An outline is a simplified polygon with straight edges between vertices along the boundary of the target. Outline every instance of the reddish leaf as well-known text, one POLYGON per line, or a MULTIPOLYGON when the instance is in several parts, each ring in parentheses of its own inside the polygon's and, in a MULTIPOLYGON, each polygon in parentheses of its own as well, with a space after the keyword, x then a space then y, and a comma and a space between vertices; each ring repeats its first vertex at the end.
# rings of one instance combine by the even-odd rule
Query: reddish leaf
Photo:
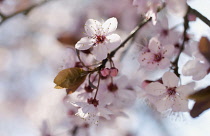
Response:
POLYGON ((195 103, 191 111, 190 110, 190 115, 195 118, 195 117, 199 116, 202 112, 210 108, 210 86, 208 86, 208 87, 197 92, 189 96, 189 98, 195 100, 195 103))
POLYGON ((201 54, 205 55, 204 56, 209 62, 210 64, 210 42, 207 37, 202 37, 200 40, 199 45, 199 49, 201 53, 201 54))

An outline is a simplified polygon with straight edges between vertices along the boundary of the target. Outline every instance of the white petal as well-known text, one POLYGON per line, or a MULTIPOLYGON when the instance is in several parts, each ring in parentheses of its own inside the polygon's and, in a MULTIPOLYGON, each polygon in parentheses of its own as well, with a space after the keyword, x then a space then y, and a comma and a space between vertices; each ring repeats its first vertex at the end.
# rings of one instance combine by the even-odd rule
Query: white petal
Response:
POLYGON ((121 37, 117 34, 113 34, 109 35, 106 37, 108 41, 107 45, 106 45, 108 49, 109 52, 113 51, 115 49, 120 45, 121 41, 121 37))
POLYGON ((93 36, 95 36, 95 34, 99 34, 101 30, 101 23, 99 21, 91 19, 88 19, 86 23, 85 24, 85 30, 88 35, 92 37, 93 36))
POLYGON ((116 18, 112 17, 113 18, 110 18, 107 20, 105 22, 102 26, 104 33, 105 34, 107 35, 111 33, 116 30, 118 23, 116 18))
POLYGON ((106 46, 106 45, 101 44, 99 45, 94 46, 93 51, 92 52, 96 60, 101 61, 107 57, 107 53, 108 53, 106 46))
POLYGON ((161 95, 166 92, 166 87, 162 84, 158 82, 152 82, 154 83, 150 83, 150 84, 146 86, 145 91, 146 89, 146 93, 148 93, 152 95, 157 95, 155 96, 161 95))
POLYGON ((149 46, 148 46, 152 53, 156 53, 155 54, 160 52, 160 51, 162 47, 160 46, 160 42, 156 37, 152 37, 154 38, 151 38, 149 42, 149 46))
POLYGON ((166 72, 163 76, 162 78, 163 82, 164 85, 168 87, 177 87, 179 82, 179 79, 174 73, 170 72, 166 72))
POLYGON ((172 111, 177 112, 187 112, 188 110, 188 100, 185 98, 181 96, 174 96, 176 97, 174 103, 172 107, 172 111))
POLYGON ((86 50, 90 48, 94 43, 92 38, 85 37, 83 38, 82 38, 76 43, 75 48, 79 50, 86 50))

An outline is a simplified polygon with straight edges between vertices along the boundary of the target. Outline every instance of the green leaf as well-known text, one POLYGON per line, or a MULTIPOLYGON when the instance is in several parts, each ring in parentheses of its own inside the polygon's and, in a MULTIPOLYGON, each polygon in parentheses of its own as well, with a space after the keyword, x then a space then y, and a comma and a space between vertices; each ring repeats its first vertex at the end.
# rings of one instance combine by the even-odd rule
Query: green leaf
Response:
POLYGON ((55 88, 57 89, 61 89, 64 88, 68 89, 68 94, 70 94, 76 91, 76 90, 85 80, 88 73, 89 72, 85 71, 84 70, 80 68, 74 67, 75 68, 71 68, 65 69, 59 72, 57 76, 55 77, 54 82, 56 84, 55 88))
POLYGON ((210 108, 210 86, 206 87, 206 88, 199 91, 195 93, 190 95, 189 98, 195 100, 195 103, 191 111, 190 110, 190 115, 195 118, 195 117, 199 116, 202 112, 210 108))

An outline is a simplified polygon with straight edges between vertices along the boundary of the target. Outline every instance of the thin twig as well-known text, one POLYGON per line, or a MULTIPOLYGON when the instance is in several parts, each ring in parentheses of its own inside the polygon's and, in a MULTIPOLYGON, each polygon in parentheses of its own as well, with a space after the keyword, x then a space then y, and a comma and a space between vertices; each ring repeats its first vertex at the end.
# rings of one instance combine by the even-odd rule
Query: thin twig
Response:
POLYGON ((178 71, 178 63, 180 56, 180 55, 184 49, 184 45, 188 38, 187 37, 187 31, 189 27, 189 24, 188 15, 190 11, 190 8, 188 8, 188 10, 185 16, 184 17, 184 24, 182 25, 184 25, 183 40, 182 44, 180 48, 178 56, 176 58, 172 64, 175 66, 174 71, 175 74, 179 77, 180 77, 180 75, 178 71))
POLYGON ((210 20, 209 20, 204 16, 196 10, 192 8, 189 6, 188 5, 189 11, 190 13, 195 15, 206 24, 210 27, 210 20))
POLYGON ((7 16, 2 14, 1 12, 0 15, 2 19, 0 23, 1 26, 5 21, 6 21, 11 18, 19 14, 21 14, 21 13, 26 15, 35 8, 40 6, 48 2, 55 1, 53 0, 45 0, 35 5, 33 5, 29 7, 26 9, 21 10, 7 16))

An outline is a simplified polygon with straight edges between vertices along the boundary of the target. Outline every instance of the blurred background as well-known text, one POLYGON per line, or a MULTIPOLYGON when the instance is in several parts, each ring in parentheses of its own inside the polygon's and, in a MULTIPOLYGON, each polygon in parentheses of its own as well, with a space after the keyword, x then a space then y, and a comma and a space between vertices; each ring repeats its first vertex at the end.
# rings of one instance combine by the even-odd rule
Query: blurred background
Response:
MULTIPOLYGON (((43 131, 49 131, 54 135, 59 136, 63 136, 67 135, 68 127, 66 124, 68 118, 63 100, 65 94, 65 90, 58 90, 54 89, 53 79, 62 68, 73 59, 71 54, 67 48, 72 48, 77 41, 83 36, 84 24, 88 18, 92 18, 102 20, 113 16, 117 18, 119 23, 119 33, 125 37, 135 26, 138 22, 140 16, 136 13, 136 9, 132 5, 132 0, 50 0, 46 1, 40 0, 0 0, 0 7, 1 18, 0 29, 0 136, 46 136, 43 131)), ((117 136, 119 131, 127 131, 126 136, 209 136, 210 132, 210 111, 204 112, 200 117, 193 119, 187 113, 181 114, 176 114, 161 118, 154 113, 145 103, 139 100, 136 105, 129 112, 130 118, 120 119, 114 129, 108 128, 99 134, 102 135, 117 136)), ((197 21, 190 24, 191 28, 190 31, 195 35, 195 39, 199 40, 200 36, 204 35, 210 38, 210 28, 198 19, 197 21)), ((190 0, 189 4, 194 8, 210 19, 210 0, 190 0)), ((198 83, 203 87, 209 84, 210 77, 208 76, 198 83)), ((176 18, 172 18, 169 22, 172 27, 174 22, 178 23, 180 20, 176 18)))

